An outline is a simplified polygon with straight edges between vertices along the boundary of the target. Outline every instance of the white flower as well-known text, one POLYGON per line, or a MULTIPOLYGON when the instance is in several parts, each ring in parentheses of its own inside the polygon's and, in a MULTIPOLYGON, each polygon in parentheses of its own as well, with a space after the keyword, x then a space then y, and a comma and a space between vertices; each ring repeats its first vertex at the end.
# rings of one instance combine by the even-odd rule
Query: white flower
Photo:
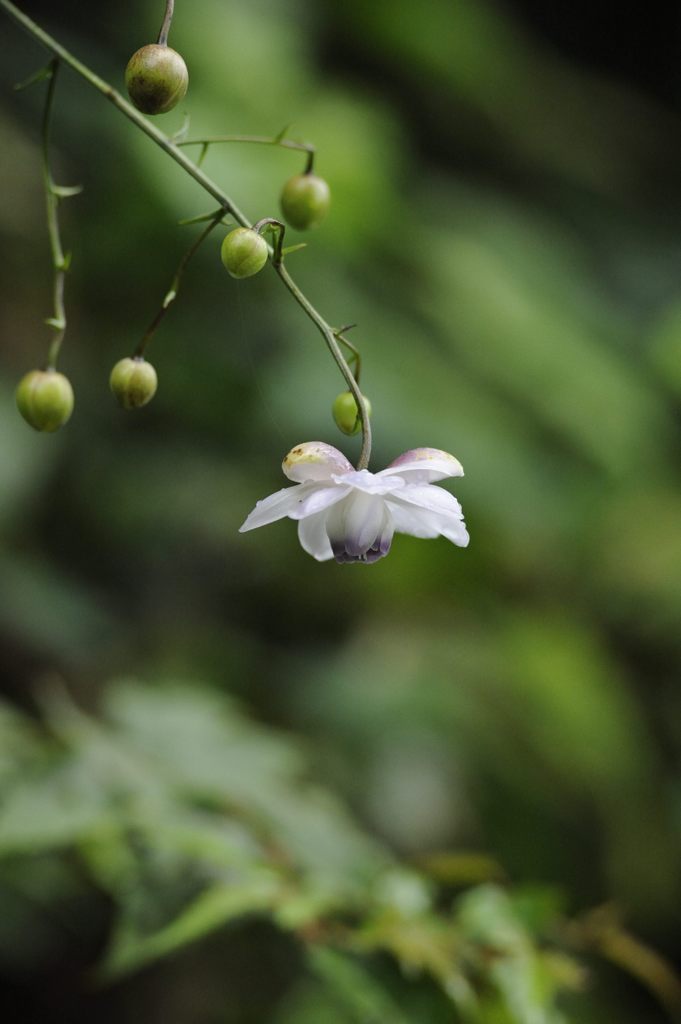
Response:
POLYGON ((298 521, 298 536, 303 549, 319 561, 335 558, 337 562, 373 562, 388 554, 395 531, 423 538, 443 536, 458 546, 467 546, 469 539, 459 502, 448 492, 431 484, 446 477, 463 476, 463 470, 457 459, 445 452, 429 448, 418 448, 402 454, 385 469, 375 474, 365 469, 357 471, 339 450, 322 442, 307 442, 294 447, 282 462, 283 473, 297 485, 283 489, 259 502, 240 528, 240 532, 248 531, 287 517, 298 521))

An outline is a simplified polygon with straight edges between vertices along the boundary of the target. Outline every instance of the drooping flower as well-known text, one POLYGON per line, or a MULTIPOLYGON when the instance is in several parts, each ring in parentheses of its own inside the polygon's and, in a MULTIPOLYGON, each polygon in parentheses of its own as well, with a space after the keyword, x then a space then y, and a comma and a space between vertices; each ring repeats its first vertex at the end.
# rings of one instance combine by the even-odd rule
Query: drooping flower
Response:
POLYGON ((239 530, 244 532, 269 524, 285 517, 298 521, 298 534, 302 548, 320 562, 333 558, 340 563, 373 563, 389 552, 394 533, 399 532, 422 538, 444 537, 459 546, 467 546, 469 539, 460 504, 449 492, 432 484, 447 477, 463 476, 463 469, 457 459, 443 451, 430 448, 417 448, 400 455, 386 469, 374 474, 365 469, 356 470, 339 450, 323 442, 306 442, 293 448, 283 460, 283 473, 295 483, 258 502, 239 530))

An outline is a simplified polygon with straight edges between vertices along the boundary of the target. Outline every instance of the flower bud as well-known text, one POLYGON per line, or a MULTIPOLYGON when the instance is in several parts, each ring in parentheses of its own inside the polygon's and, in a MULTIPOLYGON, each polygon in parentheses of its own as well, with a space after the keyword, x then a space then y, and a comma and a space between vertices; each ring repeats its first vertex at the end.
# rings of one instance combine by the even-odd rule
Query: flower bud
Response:
POLYGON ((137 50, 129 60, 125 73, 125 82, 131 100, 136 108, 144 113, 152 115, 164 113, 172 109, 185 96, 188 85, 188 70, 182 57, 173 49, 166 45, 150 44, 137 50))
POLYGON ((280 204, 283 215, 288 224, 292 227, 299 230, 305 230, 318 226, 326 217, 330 204, 330 187, 324 179, 312 173, 304 173, 292 177, 284 185, 280 198, 280 204))
POLYGON ((157 375, 153 366, 140 357, 126 357, 116 363, 111 372, 110 379, 110 387, 119 404, 126 409, 132 409, 144 406, 152 399, 157 389, 157 375))
MULTIPOLYGON (((361 428, 361 420, 356 400, 351 392, 347 391, 339 394, 333 402, 332 413, 336 424, 343 434, 350 435, 358 433, 361 428)), ((364 396, 368 414, 371 415, 371 402, 364 396)))
POLYGON ((74 397, 70 382, 64 375, 54 370, 41 371, 35 370, 24 375, 16 390, 16 401, 18 409, 25 420, 38 431, 47 432, 54 432, 68 421, 73 411, 74 397))
POLYGON ((267 262, 268 256, 268 247, 264 238, 256 230, 240 227, 233 230, 224 238, 221 248, 221 258, 224 265, 233 278, 247 278, 259 272, 267 262))

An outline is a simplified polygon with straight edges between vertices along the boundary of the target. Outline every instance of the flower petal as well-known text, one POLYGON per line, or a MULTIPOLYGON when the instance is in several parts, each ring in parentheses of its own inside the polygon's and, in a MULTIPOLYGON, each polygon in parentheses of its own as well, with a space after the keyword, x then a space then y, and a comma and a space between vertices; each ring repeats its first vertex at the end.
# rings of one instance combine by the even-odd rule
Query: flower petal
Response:
POLYGON ((326 528, 336 562, 344 563, 361 562, 370 563, 379 559, 388 553, 394 531, 393 522, 384 500, 379 496, 371 495, 361 491, 354 490, 345 500, 337 505, 329 512, 326 528))
POLYGON ((327 513, 323 511, 300 520, 298 526, 298 535, 300 543, 305 551, 319 561, 324 561, 333 558, 333 551, 326 530, 327 513))
POLYGON ((396 531, 421 538, 430 538, 442 536, 461 547, 467 546, 470 540, 459 504, 449 493, 436 488, 418 488, 420 490, 431 490, 436 491, 452 499, 453 504, 447 503, 437 508, 434 503, 429 506, 403 500, 407 492, 417 490, 417 488, 408 488, 398 497, 390 496, 387 503, 396 531))
POLYGON ((337 483, 350 486, 354 489, 373 495, 384 495, 402 489, 405 485, 405 481, 400 477, 383 477, 380 473, 374 474, 365 469, 357 471, 352 469, 340 475, 332 474, 332 480, 337 483))
POLYGON ((289 515, 299 504, 310 491, 313 485, 297 485, 284 488, 273 494, 259 501, 241 526, 239 532, 245 532, 269 524, 289 515))
POLYGON ((414 507, 401 507, 391 503, 390 510, 396 531, 423 539, 442 536, 458 546, 467 547, 470 539, 467 530, 463 521, 441 515, 414 507))
POLYGON ((329 479, 332 474, 342 474, 353 470, 351 463, 338 449, 324 442, 314 441, 299 444, 289 451, 282 463, 282 470, 288 478, 297 482, 320 481, 329 479))
POLYGON ((460 463, 455 457, 444 451, 432 448, 417 448, 404 453, 396 458, 387 468, 380 472, 377 476, 399 476, 408 483, 428 483, 448 477, 463 476, 463 469, 460 463))
POLYGON ((387 500, 402 502, 438 513, 451 514, 462 517, 462 508, 457 499, 449 492, 440 487, 427 484, 409 484, 398 492, 386 496, 387 500))
POLYGON ((348 553, 354 556, 358 556, 364 553, 373 546, 382 528, 385 515, 385 502, 379 497, 371 496, 360 491, 355 491, 345 504, 345 548, 348 553))
POLYGON ((337 485, 326 486, 322 483, 314 484, 299 485, 310 489, 307 493, 288 515, 295 520, 301 520, 307 517, 327 510, 351 493, 351 488, 337 485))
POLYGON ((402 505, 395 502, 389 502, 389 509, 395 531, 401 533, 420 538, 434 538, 440 536, 440 521, 437 515, 415 507, 402 505))

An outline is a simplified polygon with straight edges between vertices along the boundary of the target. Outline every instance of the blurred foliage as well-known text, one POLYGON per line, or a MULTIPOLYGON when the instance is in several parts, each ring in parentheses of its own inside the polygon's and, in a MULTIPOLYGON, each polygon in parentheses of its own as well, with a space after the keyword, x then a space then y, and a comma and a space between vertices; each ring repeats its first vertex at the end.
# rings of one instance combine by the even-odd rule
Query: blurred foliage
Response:
MULTIPOLYGON (((0 73, 0 235, 5 255, 0 287, 0 670, 7 701, 0 716, 0 953, 7 994, 40 1020, 333 1024, 349 1022, 661 1022, 678 1009, 678 984, 664 962, 681 948, 681 696, 681 500, 679 488, 681 364, 681 126, 675 53, 659 32, 658 90, 629 68, 579 60, 526 16, 533 5, 490 0, 202 2, 178 7, 170 39, 190 66, 190 93, 160 124, 173 133, 189 113, 191 134, 279 132, 314 140, 334 197, 330 218, 289 261, 292 272, 331 323, 357 322, 364 385, 374 404, 375 468, 420 443, 453 451, 467 469, 457 486, 473 541, 467 551, 399 536, 389 557, 367 571, 317 564, 302 553, 288 521, 242 537, 236 531, 256 499, 278 488, 280 457, 297 442, 320 437, 355 455, 359 445, 336 434, 329 408, 341 384, 317 334, 269 273, 240 283, 225 276, 214 236, 196 256, 149 355, 159 371, 159 392, 148 408, 125 415, 108 395, 109 368, 136 345, 199 226, 176 223, 212 208, 196 185, 73 74, 60 76, 54 138, 56 179, 86 188, 62 207, 64 244, 74 252, 66 288, 69 326, 60 367, 73 380, 77 407, 69 427, 51 438, 32 434, 13 409, 14 382, 45 356, 51 284, 39 165, 40 86, 12 95, 44 55, 3 18, 0 73), (175 679, 203 680, 207 689, 170 686, 175 679), (145 683, 106 686, 123 675, 145 683)), ((119 86, 128 55, 158 32, 159 3, 102 3, 86 17, 76 1, 23 3, 98 72, 119 86)), ((299 154, 262 147, 213 146, 204 166, 253 218, 276 214, 280 184, 303 166, 299 154)), ((580 4, 551 8, 578 51, 580 4)))
MULTIPOLYGON (((0 818, 0 889, 10 897, 0 948, 5 960, 11 957, 17 938, 31 933, 36 909, 46 915, 48 928, 58 931, 50 913, 61 892, 64 850, 74 855, 88 883, 107 893, 116 908, 111 934, 95 976, 108 981, 166 955, 245 915, 264 914, 299 944, 308 970, 342 1021, 408 1021, 410 1014, 380 981, 378 954, 388 953, 407 977, 427 976, 442 990, 442 1009, 433 994, 433 1019, 447 1019, 446 1002, 452 1003, 463 1021, 559 1022, 567 1019, 555 1007, 560 989, 582 988, 582 971, 555 944, 562 923, 556 907, 538 915, 530 928, 519 906, 498 885, 479 885, 454 904, 454 911, 425 874, 403 867, 358 829, 335 798, 300 778, 304 763, 297 745, 248 721, 234 704, 195 687, 150 690, 129 682, 108 688, 100 722, 83 715, 54 684, 42 692, 47 730, 39 732, 8 707, 0 721, 9 741, 3 770, 0 818), (552 946, 539 946, 542 935, 555 931, 552 946)), ((448 883, 465 880, 467 864, 449 859, 448 883)), ((542 909, 542 898, 529 891, 524 898, 542 909)))

